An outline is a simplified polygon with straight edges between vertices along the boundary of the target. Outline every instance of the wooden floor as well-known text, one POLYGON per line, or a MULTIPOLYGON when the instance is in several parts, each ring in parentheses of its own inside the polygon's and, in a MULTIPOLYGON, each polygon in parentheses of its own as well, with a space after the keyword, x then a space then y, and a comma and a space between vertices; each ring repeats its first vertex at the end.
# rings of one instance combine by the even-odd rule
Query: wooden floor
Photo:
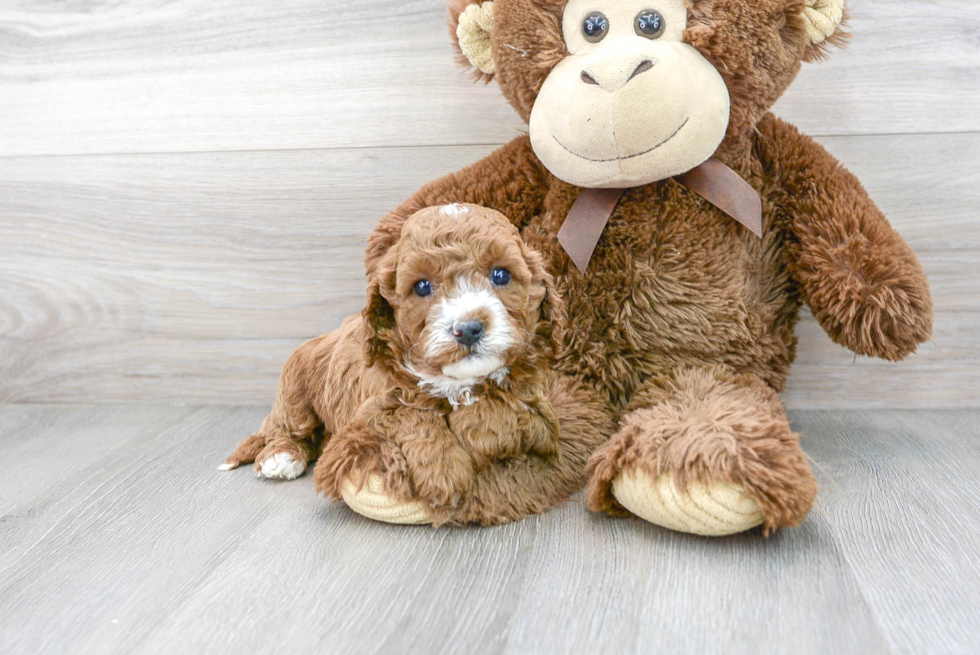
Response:
POLYGON ((822 479, 819 504, 802 527, 765 540, 757 533, 711 540, 669 532, 644 523, 589 514, 578 498, 547 514, 496 529, 387 526, 369 521, 314 496, 308 477, 284 484, 255 479, 249 469, 220 474, 215 468, 240 437, 260 423, 263 407, 74 406, 0 405, 0 458, 9 463, 0 474, 0 635, 5 655, 57 653, 690 653, 967 654, 980 652, 980 411, 796 411, 790 415, 822 479))

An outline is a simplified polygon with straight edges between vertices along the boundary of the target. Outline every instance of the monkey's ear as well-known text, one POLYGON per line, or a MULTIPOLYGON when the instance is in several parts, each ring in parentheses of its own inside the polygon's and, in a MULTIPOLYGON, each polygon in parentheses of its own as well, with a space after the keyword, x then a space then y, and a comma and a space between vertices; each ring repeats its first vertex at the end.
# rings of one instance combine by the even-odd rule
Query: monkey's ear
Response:
POLYGON ((390 337, 395 327, 395 316, 393 308, 384 295, 394 291, 396 270, 393 264, 393 252, 397 249, 393 246, 379 264, 377 269, 369 281, 367 293, 367 303, 362 312, 365 360, 369 367, 379 360, 385 360, 391 357, 390 337))
POLYGON ((810 62, 825 58, 828 45, 843 46, 849 36, 841 29, 847 17, 845 6, 845 0, 805 0, 804 21, 808 43, 804 56, 804 61, 810 62))
POLYGON ((496 71, 491 50, 491 34, 493 26, 493 9, 494 5, 493 1, 465 0, 451 0, 449 8, 450 13, 449 24, 450 30, 461 64, 468 68, 472 67, 478 79, 489 82, 496 71))

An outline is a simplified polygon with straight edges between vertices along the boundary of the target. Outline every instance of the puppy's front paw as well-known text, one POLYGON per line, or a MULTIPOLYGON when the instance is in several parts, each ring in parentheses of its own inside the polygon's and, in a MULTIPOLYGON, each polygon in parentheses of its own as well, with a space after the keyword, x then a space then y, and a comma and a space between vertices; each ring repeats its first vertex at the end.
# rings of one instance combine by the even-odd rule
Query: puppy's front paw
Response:
POLYGON ((278 451, 264 458, 260 457, 256 462, 256 469, 260 477, 264 477, 269 479, 292 480, 302 476, 307 467, 305 462, 296 458, 294 455, 284 451, 278 451))

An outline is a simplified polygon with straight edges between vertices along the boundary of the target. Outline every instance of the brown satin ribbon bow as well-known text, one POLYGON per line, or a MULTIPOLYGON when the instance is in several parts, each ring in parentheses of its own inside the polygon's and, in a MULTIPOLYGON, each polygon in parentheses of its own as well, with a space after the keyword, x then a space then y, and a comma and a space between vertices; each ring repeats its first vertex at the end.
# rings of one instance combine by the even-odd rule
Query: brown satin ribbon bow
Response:
MULTIPOLYGON (((754 188, 729 167, 716 159, 710 159, 689 172, 676 176, 676 180, 749 229, 761 239, 762 233, 762 209, 761 198, 754 188)), ((558 240, 580 272, 584 274, 607 222, 626 189, 583 189, 564 221, 557 235, 558 240)))

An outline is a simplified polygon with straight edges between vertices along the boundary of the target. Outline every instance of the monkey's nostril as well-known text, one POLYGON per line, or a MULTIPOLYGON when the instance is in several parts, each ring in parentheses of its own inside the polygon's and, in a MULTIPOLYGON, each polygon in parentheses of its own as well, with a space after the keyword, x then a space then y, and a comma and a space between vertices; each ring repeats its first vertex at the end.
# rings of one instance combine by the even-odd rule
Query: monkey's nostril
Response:
POLYGON ((459 344, 466 346, 471 346, 479 342, 483 335, 484 331, 484 325, 482 321, 476 320, 471 320, 456 324, 453 330, 453 334, 459 344))
POLYGON ((631 75, 629 79, 631 80, 636 77, 642 73, 647 71, 653 68, 653 63, 649 60, 643 60, 636 68, 631 75))
POLYGON ((585 83, 594 85, 598 85, 598 83, 590 74, 585 71, 582 71, 581 78, 585 83))

